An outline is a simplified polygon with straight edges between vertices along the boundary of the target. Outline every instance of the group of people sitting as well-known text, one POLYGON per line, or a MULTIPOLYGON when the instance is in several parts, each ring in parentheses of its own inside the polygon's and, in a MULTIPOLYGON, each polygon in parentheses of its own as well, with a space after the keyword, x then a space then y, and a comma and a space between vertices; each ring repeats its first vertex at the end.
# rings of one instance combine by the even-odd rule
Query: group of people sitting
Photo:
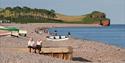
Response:
POLYGON ((39 55, 42 47, 42 42, 44 42, 40 39, 35 42, 33 39, 34 38, 30 38, 28 42, 29 53, 30 52, 31 54, 31 50, 34 50, 34 53, 38 53, 36 51, 38 50, 39 55))

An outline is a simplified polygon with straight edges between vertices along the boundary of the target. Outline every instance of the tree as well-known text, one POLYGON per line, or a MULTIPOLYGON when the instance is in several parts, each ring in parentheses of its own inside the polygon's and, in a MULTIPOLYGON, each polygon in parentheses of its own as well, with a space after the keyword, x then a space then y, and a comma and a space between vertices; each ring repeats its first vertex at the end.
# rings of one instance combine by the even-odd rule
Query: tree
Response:
POLYGON ((50 10, 51 14, 50 13, 51 18, 55 18, 56 17, 55 10, 52 9, 50 10))
POLYGON ((105 13, 98 11, 93 11, 92 13, 88 14, 87 14, 85 18, 83 18, 84 23, 97 23, 101 24, 103 19, 107 19, 105 13))
POLYGON ((10 7, 6 7, 5 10, 9 10, 12 11, 12 8, 10 7))
POLYGON ((91 13, 91 17, 94 18, 106 18, 105 15, 106 17, 105 13, 103 13, 98 11, 94 11, 91 13))
MULTIPOLYGON (((20 20, 25 19, 29 19, 38 20, 42 20, 40 19, 46 20, 51 19, 56 17, 55 10, 51 9, 52 10, 44 9, 30 8, 25 6, 23 7, 15 6, 17 7, 10 8, 12 7, 7 7, 1 11, 0 10, 0 14, 1 18, 7 17, 11 18, 10 17, 14 20, 15 19, 20 19, 20 20)), ((17 21, 18 21, 18 20, 17 20, 17 21)))
POLYGON ((14 7, 13 9, 15 13, 15 17, 19 17, 22 10, 21 11, 22 8, 18 6, 14 7))
POLYGON ((23 9, 23 12, 27 13, 31 11, 32 10, 28 7, 25 6, 21 9, 23 9))
POLYGON ((6 7, 4 11, 4 16, 7 17, 11 17, 12 13, 12 8, 10 7, 6 7))
POLYGON ((31 13, 32 9, 28 7, 24 6, 22 9, 23 16, 26 18, 27 18, 31 15, 33 15, 31 13))

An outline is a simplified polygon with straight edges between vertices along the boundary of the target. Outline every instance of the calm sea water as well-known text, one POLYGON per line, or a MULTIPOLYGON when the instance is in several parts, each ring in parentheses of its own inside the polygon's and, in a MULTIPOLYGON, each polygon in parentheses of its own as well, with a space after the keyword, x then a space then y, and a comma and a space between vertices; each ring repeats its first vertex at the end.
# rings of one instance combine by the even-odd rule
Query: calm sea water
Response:
POLYGON ((108 27, 75 27, 61 28, 52 28, 48 30, 51 32, 55 32, 53 31, 57 30, 57 34, 60 35, 67 35, 68 32, 70 32, 72 37, 80 39, 84 39, 98 41, 113 45, 118 46, 124 48, 125 48, 125 25, 120 25, 116 24, 118 25, 112 25, 108 27))

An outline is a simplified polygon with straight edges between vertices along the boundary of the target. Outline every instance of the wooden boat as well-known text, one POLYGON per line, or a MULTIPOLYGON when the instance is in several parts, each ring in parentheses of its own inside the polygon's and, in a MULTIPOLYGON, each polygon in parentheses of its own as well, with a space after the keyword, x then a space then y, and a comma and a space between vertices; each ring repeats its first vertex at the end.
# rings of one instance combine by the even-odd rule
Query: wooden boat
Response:
POLYGON ((11 35, 14 36, 20 36, 18 35, 22 36, 26 36, 27 35, 27 31, 25 30, 21 30, 15 27, 6 27, 0 26, 0 30, 11 32, 11 35))
POLYGON ((60 41, 66 40, 70 39, 66 36, 47 36, 47 40, 54 41, 60 41))
POLYGON ((3 30, 0 30, 0 36, 12 35, 11 34, 11 32, 3 30))

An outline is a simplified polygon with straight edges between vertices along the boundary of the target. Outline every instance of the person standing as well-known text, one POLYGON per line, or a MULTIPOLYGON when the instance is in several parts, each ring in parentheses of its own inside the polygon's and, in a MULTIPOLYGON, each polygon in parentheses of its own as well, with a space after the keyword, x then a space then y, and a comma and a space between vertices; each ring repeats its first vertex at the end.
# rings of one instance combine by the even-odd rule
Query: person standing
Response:
POLYGON ((57 30, 54 31, 55 35, 56 37, 57 35, 57 30))
POLYGON ((33 38, 30 38, 28 42, 29 53, 30 52, 31 54, 31 49, 35 50, 34 51, 35 54, 36 52, 36 47, 35 49, 36 45, 36 44, 33 40, 33 38))
POLYGON ((72 36, 71 35, 70 31, 69 33, 68 31, 68 37, 72 36))
POLYGON ((36 46, 36 50, 38 50, 39 55, 42 47, 42 42, 44 42, 40 39, 38 40, 37 41, 36 46))

